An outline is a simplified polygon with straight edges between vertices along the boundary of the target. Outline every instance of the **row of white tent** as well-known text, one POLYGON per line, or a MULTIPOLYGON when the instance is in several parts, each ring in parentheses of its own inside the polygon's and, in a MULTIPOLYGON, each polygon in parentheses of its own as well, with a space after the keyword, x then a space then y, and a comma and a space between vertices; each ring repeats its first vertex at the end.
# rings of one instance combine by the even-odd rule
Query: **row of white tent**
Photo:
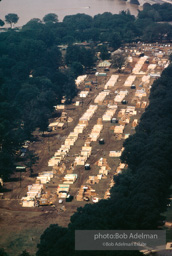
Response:
POLYGON ((141 99, 141 98, 146 96, 147 94, 144 88, 136 90, 135 95, 137 97, 141 99))
POLYGON ((32 184, 34 185, 29 185, 28 188, 27 196, 26 197, 22 197, 21 202, 22 200, 22 207, 34 207, 36 203, 36 199, 38 198, 38 200, 41 196, 42 191, 43 187, 43 184, 32 184))
POLYGON ((79 94, 80 97, 82 98, 86 98, 89 93, 89 91, 81 91, 79 94))
POLYGON ((87 77, 87 75, 81 75, 83 76, 78 76, 76 80, 75 79, 75 83, 77 87, 83 82, 84 82, 84 81, 87 77))
POLYGON ((108 108, 104 115, 102 117, 103 121, 111 121, 112 117, 113 117, 117 110, 117 104, 115 105, 108 105, 108 108))
POLYGON ((121 90, 120 90, 117 94, 114 99, 114 102, 119 103, 124 99, 127 94, 128 96, 128 92, 126 89, 125 91, 121 90))
POLYGON ((74 127, 74 131, 69 134, 64 143, 60 148, 60 149, 56 151, 53 157, 49 160, 48 165, 48 166, 52 166, 59 165, 59 164, 61 161, 69 151, 71 146, 73 146, 78 138, 79 134, 82 133, 85 128, 88 124, 88 122, 95 112, 97 108, 97 105, 90 105, 86 112, 83 115, 79 120, 79 122, 75 128, 74 127))
POLYGON ((119 75, 112 75, 106 84, 105 83, 104 89, 108 89, 108 87, 114 87, 119 77, 119 75))
POLYGON ((96 104, 102 103, 107 95, 109 95, 110 91, 109 90, 105 90, 101 92, 97 95, 97 96, 94 101, 94 103, 98 103, 96 104))
POLYGON ((139 70, 141 70, 144 63, 148 58, 148 56, 144 56, 140 58, 136 64, 132 71, 133 74, 139 74, 144 73, 139 70))
POLYGON ((85 164, 87 160, 91 154, 92 150, 92 147, 91 146, 87 147, 89 146, 83 146, 81 151, 80 156, 76 157, 74 163, 75 166, 80 165, 85 165, 85 164))
POLYGON ((146 85, 147 84, 150 82, 150 75, 145 75, 143 76, 142 77, 142 83, 146 85))
MULTIPOLYGON (((22 206, 25 207, 34 207, 36 204, 36 199, 42 198, 41 197, 42 190, 43 188, 43 184, 47 183, 52 179, 54 174, 53 171, 47 171, 39 174, 37 178, 37 184, 29 185, 28 188, 27 196, 22 198, 22 206)), ((83 129, 87 126, 87 122, 83 123, 85 124, 79 124, 75 127, 74 132, 71 132, 66 139, 65 142, 58 151, 56 151, 53 157, 49 160, 48 165, 51 166, 58 165, 60 162, 65 156, 69 151, 71 146, 73 146, 78 137, 79 133, 82 133, 83 129), (81 126, 81 129, 79 129, 79 126, 81 126)), ((83 115, 80 119, 88 122, 93 115, 97 108, 97 106, 95 105, 90 105, 86 112, 83 115)), ((77 178, 77 174, 66 174, 63 179, 64 186, 68 186, 68 190, 69 188, 69 184, 73 184, 76 180, 77 178)), ((86 160, 89 156, 90 156, 92 148, 84 146, 82 149, 81 153, 81 157, 85 157, 86 160)), ((59 188, 62 189, 62 187, 59 188)))
POLYGON ((124 84, 124 86, 128 87, 132 87, 131 86, 134 82, 136 78, 136 75, 132 75, 128 76, 124 84))
POLYGON ((103 124, 95 124, 97 125, 93 125, 95 126, 93 127, 91 132, 89 136, 89 137, 91 140, 92 141, 97 141, 97 140, 100 135, 100 133, 103 128, 103 124))

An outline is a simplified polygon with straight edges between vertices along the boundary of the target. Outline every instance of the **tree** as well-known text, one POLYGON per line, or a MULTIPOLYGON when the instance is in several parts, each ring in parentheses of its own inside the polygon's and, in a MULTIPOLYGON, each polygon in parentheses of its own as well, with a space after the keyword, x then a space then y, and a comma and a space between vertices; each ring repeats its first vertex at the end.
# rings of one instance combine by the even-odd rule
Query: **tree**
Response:
POLYGON ((169 59, 171 63, 172 61, 172 54, 170 54, 169 59))
POLYGON ((63 88, 62 95, 65 96, 66 100, 67 103, 71 103, 73 97, 76 96, 76 92, 77 92, 74 80, 72 74, 71 75, 70 71, 66 71, 65 74, 65 81, 63 85, 63 88))
POLYGON ((113 22, 113 18, 114 18, 113 14, 109 12, 104 12, 103 14, 99 14, 95 15, 93 19, 94 23, 94 27, 99 28, 107 29, 112 26, 113 22))
POLYGON ((0 19, 0 26, 4 26, 4 24, 5 24, 3 20, 0 19))
POLYGON ((77 62, 73 62, 70 67, 72 72, 73 72, 75 77, 76 77, 82 74, 83 72, 83 67, 81 63, 77 62))
POLYGON ((114 50, 118 49, 121 45, 121 37, 119 33, 115 32, 110 36, 109 41, 110 41, 110 45, 114 50))
POLYGON ((76 45, 69 45, 66 52, 65 60, 66 64, 72 64, 74 62, 79 62, 86 67, 89 67, 93 66, 94 62, 94 53, 92 49, 87 49, 83 47, 80 47, 76 45))
POLYGON ((85 29, 87 29, 91 27, 92 23, 92 17, 86 14, 79 14, 81 13, 74 15, 68 15, 64 17, 63 22, 63 23, 71 29, 71 28, 83 31, 85 29))
MULTIPOLYGON (((53 253, 53 249, 55 248, 53 248, 59 239, 65 235, 67 231, 67 229, 63 227, 58 226, 58 224, 51 224, 44 232, 41 236, 40 239, 40 244, 39 244, 36 246, 40 249, 39 250, 36 254, 36 256, 43 256, 52 255, 53 253)), ((54 252, 55 254, 53 255, 56 255, 56 253, 54 252)))
POLYGON ((100 52, 100 56, 102 60, 106 60, 109 59, 110 55, 110 53, 108 51, 107 46, 104 45, 100 46, 100 50, 99 48, 100 52))
POLYGON ((63 38, 63 43, 70 45, 68 44, 73 44, 75 40, 73 36, 66 36, 64 37, 63 38))
POLYGON ((11 28, 13 28, 14 24, 16 24, 17 23, 19 19, 18 15, 13 13, 9 13, 9 14, 5 16, 5 19, 6 23, 10 24, 11 28))
POLYGON ((30 256, 30 254, 25 250, 18 256, 30 256))
POLYGON ((14 160, 12 154, 12 152, 8 152, 6 149, 2 149, 4 150, 0 152, 0 160, 1 164, 0 169, 0 177, 5 181, 7 180, 14 170, 14 160))
POLYGON ((133 4, 140 5, 139 1, 137 0, 130 0, 130 3, 133 4))
POLYGON ((51 112, 45 107, 38 112, 38 117, 37 128, 38 126, 41 132, 42 130, 43 134, 44 134, 44 133, 47 129, 49 122, 48 123, 48 118, 50 118, 50 114, 51 112))
POLYGON ((93 49, 91 49, 81 48, 81 64, 85 65, 84 66, 89 68, 93 66, 95 61, 95 55, 93 49))
POLYGON ((66 52, 65 59, 66 64, 71 64, 73 62, 80 62, 81 64, 80 57, 80 47, 76 45, 69 45, 66 52))
POLYGON ((113 67, 118 69, 119 73, 120 72, 122 67, 124 64, 126 60, 126 55, 123 53, 116 53, 118 54, 114 54, 112 57, 112 63, 113 67))
POLYGON ((27 159, 26 166, 29 168, 30 172, 30 176, 32 176, 33 170, 32 166, 38 161, 39 157, 32 151, 28 151, 27 155, 27 159))
POLYGON ((53 45, 55 46, 53 46, 47 50, 46 63, 47 66, 50 67, 52 67, 50 68, 56 70, 61 66, 62 60, 62 55, 60 51, 57 46, 53 45))
POLYGON ((43 17, 43 21, 46 23, 50 22, 55 23, 59 22, 58 21, 58 16, 54 13, 50 13, 48 14, 43 17))
POLYGON ((28 22, 22 27, 22 31, 32 30, 32 38, 34 34, 35 36, 35 31, 37 35, 38 31, 42 29, 43 28, 43 24, 41 20, 37 18, 34 18, 32 19, 28 22))
POLYGON ((91 27, 91 28, 86 29, 82 32, 84 33, 80 33, 80 40, 85 41, 83 40, 87 41, 91 40, 95 41, 99 41, 99 35, 100 33, 98 28, 91 27))
POLYGON ((0 248, 0 256, 8 256, 8 255, 4 250, 3 248, 0 248))
POLYGON ((166 23, 163 24, 153 23, 144 30, 143 39, 143 40, 151 42, 153 42, 157 41, 162 42, 162 40, 166 40, 169 41, 172 35, 172 26, 166 23))

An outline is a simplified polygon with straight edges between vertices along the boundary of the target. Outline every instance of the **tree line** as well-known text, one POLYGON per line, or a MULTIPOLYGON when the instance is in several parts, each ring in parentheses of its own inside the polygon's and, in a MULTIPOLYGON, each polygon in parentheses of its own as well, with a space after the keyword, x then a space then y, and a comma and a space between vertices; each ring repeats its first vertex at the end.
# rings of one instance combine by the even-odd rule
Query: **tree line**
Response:
POLYGON ((45 40, 29 35, 22 30, 20 32, 13 30, 9 30, 4 33, 0 33, 0 160, 1 164, 0 169, 0 176, 4 179, 8 178, 14 169, 15 157, 16 152, 21 146, 24 140, 30 139, 33 131, 38 128, 42 131, 46 131, 48 124, 48 119, 50 118, 53 111, 53 106, 61 102, 63 95, 69 103, 76 94, 75 77, 73 73, 66 69, 64 71, 60 69, 62 66, 62 55, 55 42, 51 44, 46 44, 45 40))
MULTIPOLYGON (((106 12, 102 14, 98 14, 93 17, 85 14, 68 15, 64 17, 63 22, 58 22, 58 14, 50 13, 44 16, 42 20, 35 18, 30 20, 22 29, 25 33, 33 35, 35 29, 35 36, 36 38, 40 37, 41 40, 45 40, 48 45, 55 43, 58 44, 68 44, 80 41, 94 41, 109 42, 112 47, 117 48, 121 42, 130 42, 138 38, 141 40, 154 41, 158 40, 157 34, 157 30, 159 30, 159 35, 163 34, 164 39, 171 39, 171 27, 169 23, 162 24, 158 22, 168 22, 172 21, 172 6, 168 2, 161 5, 157 4, 150 5, 149 3, 144 3, 142 11, 138 10, 138 16, 131 15, 129 11, 122 11, 118 14, 113 14, 109 12, 106 12), (152 32, 152 37, 147 36, 149 30, 152 32), (165 28, 165 34, 163 31, 165 28)), ((11 28, 16 24, 19 18, 17 14, 11 13, 5 16, 5 20, 0 19, 0 26, 4 26, 4 22, 9 23, 11 28)))

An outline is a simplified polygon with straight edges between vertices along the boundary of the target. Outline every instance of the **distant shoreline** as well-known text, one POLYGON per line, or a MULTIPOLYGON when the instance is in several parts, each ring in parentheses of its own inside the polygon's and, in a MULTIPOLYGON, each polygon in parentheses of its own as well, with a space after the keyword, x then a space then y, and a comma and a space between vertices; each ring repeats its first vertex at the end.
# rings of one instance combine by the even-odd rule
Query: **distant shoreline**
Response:
POLYGON ((18 26, 22 26, 34 18, 42 19, 45 15, 49 13, 53 13, 57 14, 60 22, 63 21, 64 17, 70 15, 74 15, 80 13, 84 13, 93 17, 96 15, 101 14, 105 12, 110 12, 113 14, 118 14, 122 11, 126 11, 129 10, 132 15, 137 16, 138 11, 137 10, 138 6, 125 1, 117 0, 100 0, 102 1, 97 0, 91 1, 93 0, 85 0, 82 2, 79 0, 69 0, 59 1, 51 0, 47 1, 37 0, 38 1, 30 0, 8 0, 8 5, 3 1, 0 2, 1 14, 1 19, 4 20, 5 16, 9 13, 16 13, 19 17, 18 26))

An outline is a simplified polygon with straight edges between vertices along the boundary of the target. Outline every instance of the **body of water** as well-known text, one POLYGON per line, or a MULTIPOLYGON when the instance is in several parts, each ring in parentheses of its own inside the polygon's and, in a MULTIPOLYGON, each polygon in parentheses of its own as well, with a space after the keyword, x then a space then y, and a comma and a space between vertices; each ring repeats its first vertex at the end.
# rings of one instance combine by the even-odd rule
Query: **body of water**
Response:
POLYGON ((73 15, 79 13, 84 13, 93 16, 97 14, 106 12, 110 12, 114 14, 117 14, 123 10, 130 10, 130 14, 137 15, 138 11, 137 12, 138 6, 131 4, 121 0, 2 0, 0 3, 0 19, 4 20, 5 15, 9 13, 14 13, 18 14, 19 18, 17 25, 21 26, 25 24, 33 18, 38 18, 42 19, 46 14, 51 13, 56 13, 58 16, 60 22, 67 15, 73 15))

